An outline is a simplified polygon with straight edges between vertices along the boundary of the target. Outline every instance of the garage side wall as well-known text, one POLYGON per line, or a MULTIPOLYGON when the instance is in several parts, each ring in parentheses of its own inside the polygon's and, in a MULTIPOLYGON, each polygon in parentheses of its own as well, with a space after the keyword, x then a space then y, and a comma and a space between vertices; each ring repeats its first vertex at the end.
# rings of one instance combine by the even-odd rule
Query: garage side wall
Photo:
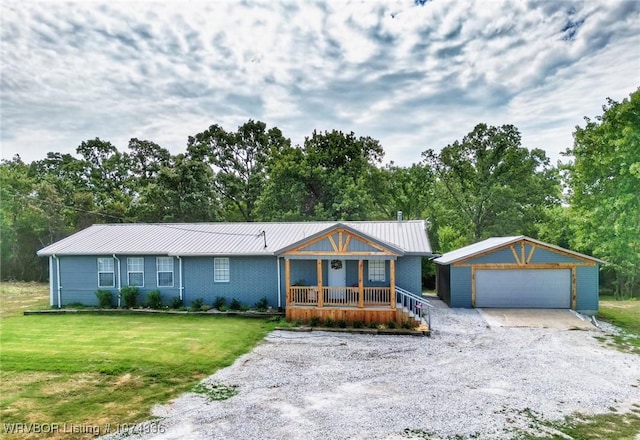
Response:
POLYGON ((451 296, 450 307, 457 307, 470 308, 472 307, 471 294, 472 289, 471 282, 471 267, 461 267, 451 266, 450 273, 450 290, 451 296))
POLYGON ((593 266, 579 266, 576 270, 576 280, 577 302, 576 307, 577 311, 583 313, 591 315, 596 313, 598 310, 598 305, 599 293, 598 289, 599 283, 599 265, 593 266))
POLYGON ((449 306, 451 303, 450 271, 451 267, 450 265, 442 265, 436 264, 437 276, 437 281, 436 290, 439 298, 443 300, 449 306))

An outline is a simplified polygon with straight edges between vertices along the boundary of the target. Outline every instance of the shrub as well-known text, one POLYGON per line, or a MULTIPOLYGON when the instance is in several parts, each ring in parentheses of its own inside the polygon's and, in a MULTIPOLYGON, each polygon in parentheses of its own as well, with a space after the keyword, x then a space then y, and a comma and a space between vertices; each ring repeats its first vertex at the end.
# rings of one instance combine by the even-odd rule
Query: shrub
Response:
POLYGON ((359 320, 358 321, 354 321, 353 326, 355 328, 362 328, 366 325, 365 324, 363 321, 359 320))
POLYGON ((173 297, 171 303, 170 307, 173 309, 180 309, 184 306, 183 301, 179 298, 181 297, 173 297))
POLYGON ((200 311, 201 311, 205 312, 210 310, 211 308, 210 306, 206 305, 202 305, 199 310, 200 311))
POLYGON ((231 310, 240 310, 242 306, 242 304, 238 300, 234 298, 231 302, 229 308, 231 310))
POLYGON ((150 292, 149 292, 147 296, 147 302, 146 304, 149 308, 154 309, 161 309, 162 307, 162 299, 161 294, 159 290, 154 290, 150 292))
POLYGON ((128 308, 134 308, 137 303, 137 298, 139 291, 138 287, 130 286, 122 287, 121 292, 122 298, 124 302, 124 306, 128 308))
POLYGON ((336 323, 339 328, 343 328, 343 329, 347 327, 347 322, 344 320, 338 320, 336 323))
POLYGON ((368 326, 371 329, 376 329, 378 328, 378 324, 375 322, 370 322, 368 326))
POLYGON ((412 324, 408 321, 403 321, 401 327, 404 329, 411 329, 413 328, 412 324))
POLYGON ((245 312, 250 310, 250 307, 246 305, 241 305, 241 308, 240 306, 239 311, 245 312))
POLYGON ((112 298, 113 296, 111 291, 103 290, 97 290, 96 295, 98 299, 99 308, 111 308, 112 306, 112 298))
POLYGON ((320 325, 321 323, 321 319, 318 317, 312 317, 309 321, 309 326, 312 327, 316 327, 320 325))
POLYGON ((226 307, 226 299, 225 297, 217 296, 214 302, 213 303, 213 307, 219 310, 221 310, 222 307, 226 307))
POLYGON ((396 329, 397 327, 397 323, 394 321, 389 321, 387 324, 387 328, 390 329, 396 329))
POLYGON ((332 318, 327 318, 325 321, 325 327, 326 327, 330 328, 335 327, 336 323, 335 322, 332 318))
POLYGON ((217 310, 221 312, 225 312, 229 310, 229 308, 225 305, 219 306, 217 310))
POLYGON ((262 312, 266 311, 268 307, 268 300, 266 297, 262 297, 255 305, 256 310, 262 312))
POLYGON ((201 309, 204 304, 204 299, 202 298, 197 298, 192 301, 191 308, 192 310, 197 311, 201 310, 201 309))

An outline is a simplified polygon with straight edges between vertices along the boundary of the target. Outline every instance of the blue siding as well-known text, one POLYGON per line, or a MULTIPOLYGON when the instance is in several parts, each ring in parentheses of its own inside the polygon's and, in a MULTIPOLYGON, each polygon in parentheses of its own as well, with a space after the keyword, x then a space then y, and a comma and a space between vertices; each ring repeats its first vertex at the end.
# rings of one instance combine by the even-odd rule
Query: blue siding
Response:
POLYGON ((396 262, 396 285, 402 288, 418 295, 421 295, 422 289, 422 258, 419 256, 406 256, 399 258, 396 262))
POLYGON ((328 252, 332 252, 335 250, 334 249, 330 242, 328 238, 326 238, 318 242, 312 244, 301 249, 301 250, 306 251, 328 252))
POLYGON ((352 237, 351 241, 349 242, 348 251, 351 252, 379 252, 379 250, 361 241, 355 237, 352 237))
MULTIPOLYGON (((59 258, 60 267, 61 295, 61 302, 62 306, 73 303, 80 303, 85 305, 96 306, 99 304, 95 293, 98 289, 97 260, 98 257, 109 257, 107 256, 63 256, 59 258)), ((117 292, 117 287, 99 289, 114 292, 114 303, 117 292)), ((57 289, 54 292, 54 301, 57 306, 57 289)), ((114 261, 114 272, 117 272, 117 262, 114 261)), ((115 286, 117 286, 117 274, 115 274, 115 286)))
POLYGON ((184 301, 187 305, 197 298, 203 298, 206 304, 211 305, 217 296, 225 297, 228 303, 235 298, 245 305, 252 306, 263 297, 267 298, 270 306, 277 308, 277 263, 275 257, 229 257, 230 275, 230 282, 214 282, 213 265, 213 257, 189 257, 183 259, 184 287, 184 301))
POLYGON ((452 266, 450 272, 450 307, 460 307, 469 308, 472 306, 471 301, 471 267, 458 267, 452 266))
MULTIPOLYGON (((300 281, 304 285, 310 286, 313 285, 317 285, 317 263, 316 259, 310 260, 295 260, 291 259, 291 283, 294 284, 300 281)), ((326 279, 325 265, 323 262, 323 278, 326 279)), ((284 285, 284 276, 282 279, 284 285)))
POLYGON ((593 266, 581 266, 577 267, 576 272, 577 280, 576 278, 577 302, 576 307, 577 311, 583 312, 589 314, 593 314, 598 311, 599 288, 599 265, 593 266))
MULTIPOLYGON (((491 263, 516 263, 512 252, 510 248, 506 247, 485 255, 479 257, 464 261, 464 264, 491 263)), ((520 250, 520 244, 515 248, 519 255, 520 250)))
POLYGON ((557 252, 537 247, 534 252, 534 253, 530 262, 531 264, 540 263, 579 263, 583 262, 583 260, 564 254, 557 252))

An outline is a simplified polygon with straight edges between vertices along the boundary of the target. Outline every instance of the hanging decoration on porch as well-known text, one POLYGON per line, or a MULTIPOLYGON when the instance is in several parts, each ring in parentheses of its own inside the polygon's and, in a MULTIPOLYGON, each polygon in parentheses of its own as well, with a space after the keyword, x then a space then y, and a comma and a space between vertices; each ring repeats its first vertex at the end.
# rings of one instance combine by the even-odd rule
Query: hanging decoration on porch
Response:
POLYGON ((342 268, 342 262, 341 260, 337 260, 333 259, 335 260, 331 260, 330 264, 332 269, 338 270, 342 268))

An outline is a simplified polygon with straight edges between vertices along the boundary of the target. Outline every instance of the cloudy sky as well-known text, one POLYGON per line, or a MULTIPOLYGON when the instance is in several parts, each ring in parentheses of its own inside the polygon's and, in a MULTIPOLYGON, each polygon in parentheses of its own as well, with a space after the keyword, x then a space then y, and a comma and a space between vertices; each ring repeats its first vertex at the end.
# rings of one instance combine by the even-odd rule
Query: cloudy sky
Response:
POLYGON ((1 1, 1 128, 2 158, 8 159, 18 152, 25 162, 44 158, 49 151, 72 153, 83 140, 99 137, 125 150, 130 137, 152 140, 176 153, 184 151, 187 138, 216 123, 231 131, 251 118, 279 128, 297 145, 314 130, 338 129, 381 140, 388 160, 403 165, 418 161, 426 148, 438 149, 460 139, 481 121, 492 125, 513 124, 523 133, 523 146, 544 148, 554 162, 572 142, 572 131, 585 117, 600 115, 607 96, 620 101, 640 86, 640 1, 430 1, 420 6, 412 0, 382 1, 163 1, 96 2, 1 1))

